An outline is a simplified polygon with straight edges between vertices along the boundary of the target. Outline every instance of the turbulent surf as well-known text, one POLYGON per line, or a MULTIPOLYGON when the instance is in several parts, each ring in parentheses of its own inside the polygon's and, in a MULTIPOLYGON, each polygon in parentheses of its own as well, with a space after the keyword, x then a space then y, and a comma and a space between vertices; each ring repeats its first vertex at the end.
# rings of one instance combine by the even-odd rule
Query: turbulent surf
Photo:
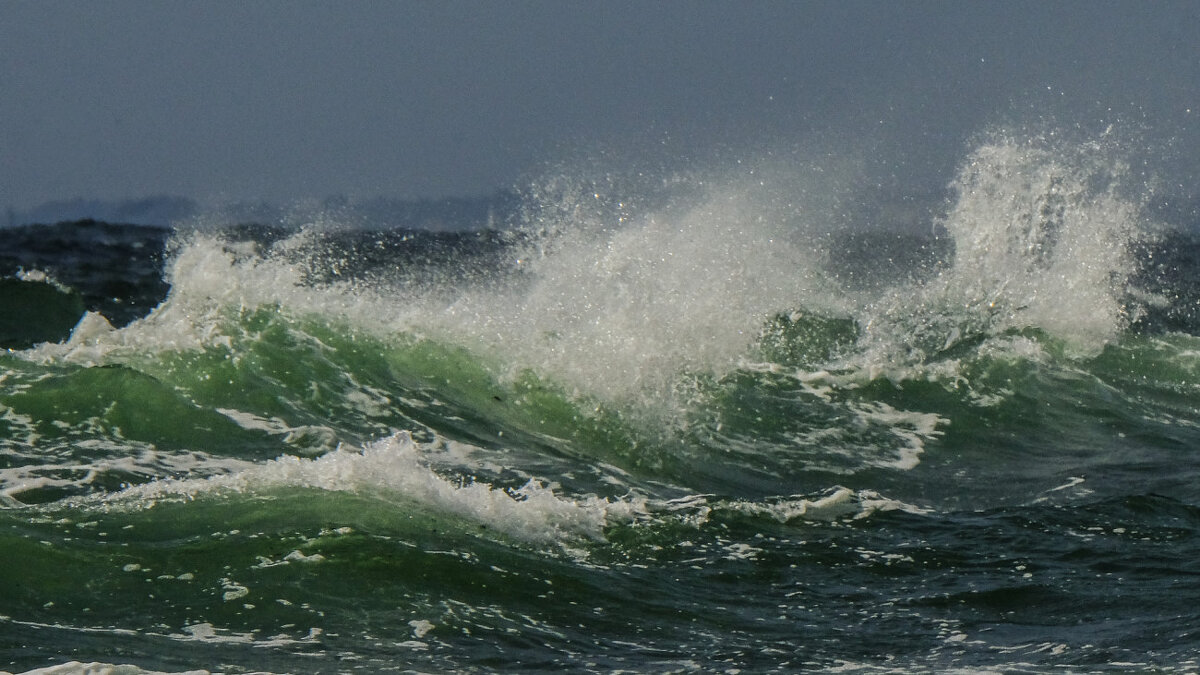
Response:
POLYGON ((1152 183, 1132 169, 1114 142, 994 133, 965 157, 946 194, 922 201, 915 222, 859 222, 845 203, 873 203, 871 193, 851 188, 835 200, 804 172, 765 164, 730 175, 673 178, 648 195, 559 176, 525 192, 491 229, 434 233, 316 213, 294 228, 196 220, 167 229, 86 223, 5 232, 0 403, 0 645, 9 671, 260 672, 740 672, 1196 668, 1197 611, 1187 590, 1200 558, 1200 493, 1192 453, 1200 442, 1200 338, 1195 231, 1162 220, 1152 183), (77 266, 79 250, 89 250, 94 269, 77 266))

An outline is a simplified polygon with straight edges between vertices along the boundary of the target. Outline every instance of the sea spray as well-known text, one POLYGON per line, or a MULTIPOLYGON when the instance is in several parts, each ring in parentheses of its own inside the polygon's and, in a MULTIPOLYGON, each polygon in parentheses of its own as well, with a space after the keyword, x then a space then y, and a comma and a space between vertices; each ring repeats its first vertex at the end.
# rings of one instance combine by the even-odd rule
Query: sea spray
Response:
MULTIPOLYGON (((1123 177, 1119 148, 994 134, 964 161, 952 198, 923 229, 944 232, 934 263, 909 276, 891 264, 885 279, 849 279, 832 266, 849 257, 869 272, 890 250, 834 250, 847 213, 880 212, 869 203, 847 211, 746 180, 696 184, 665 199, 592 193, 531 206, 528 228, 490 238, 354 230, 316 221, 302 233, 184 234, 171 262, 171 296, 142 320, 127 324, 91 315, 66 343, 0 353, 0 590, 0 668, 17 672, 59 664, 78 670, 118 659, 141 671, 303 672, 1024 670, 1194 669, 1197 639, 1194 600, 1185 590, 1200 557, 1196 338, 1184 320, 1163 331, 1134 323, 1124 292, 1146 193, 1123 177)), ((1194 298, 1198 241, 1182 236, 1171 270, 1184 298, 1194 298)), ((877 200, 868 183, 855 194, 877 200)))
MULTIPOLYGON (((528 222, 500 248, 509 261, 470 274, 452 264, 417 284, 405 273, 354 278, 342 273, 350 259, 327 242, 340 230, 322 222, 265 246, 195 233, 179 247, 169 275, 174 287, 166 302, 143 320, 116 332, 80 327, 70 341, 31 351, 36 358, 89 364, 122 363, 128 354, 202 349, 234 359, 261 335, 264 320, 312 347, 318 366, 326 347, 305 323, 332 321, 372 336, 388 350, 428 342, 465 350, 481 373, 466 380, 455 400, 525 404, 529 382, 558 393, 587 417, 613 416, 633 429, 610 437, 631 447, 612 451, 629 462, 663 464, 631 446, 680 439, 716 449, 759 434, 736 409, 727 411, 716 402, 774 408, 736 393, 743 372, 796 368, 796 387, 784 386, 774 396, 807 400, 824 414, 783 423, 789 450, 764 461, 769 468, 784 463, 842 472, 864 466, 914 467, 924 447, 946 424, 897 400, 886 404, 904 423, 889 422, 855 399, 854 382, 885 375, 897 381, 913 376, 913 368, 952 383, 959 378, 954 359, 986 343, 989 353, 1010 351, 1024 359, 1037 354, 1039 342, 1011 332, 1036 329, 1090 353, 1120 334, 1125 322, 1121 286, 1131 267, 1126 246, 1141 213, 1119 190, 1123 166, 1113 148, 1097 143, 1061 148, 1064 142, 997 136, 967 158, 952 186, 955 196, 938 225, 956 244, 950 265, 881 293, 840 285, 820 247, 833 241, 821 230, 837 217, 806 206, 799 183, 745 178, 691 186, 683 199, 660 201, 644 212, 609 195, 547 190, 559 202, 539 204, 528 222), (825 395, 813 397, 804 392, 812 374, 833 368, 825 395), (484 397, 468 392, 485 381, 493 391, 484 397)), ((343 388, 386 420, 393 405, 380 389, 348 379, 343 388)), ((322 428, 313 420, 279 421, 285 428, 322 428)), ((526 407, 526 416, 545 425, 545 414, 526 407)), ((748 380, 755 389, 769 381, 757 375, 748 380)), ((994 401, 994 391, 973 400, 994 401)))
POLYGON ((966 158, 951 186, 953 197, 940 225, 954 244, 953 263, 931 279, 900 287, 860 309, 862 357, 856 358, 874 372, 927 363, 957 354, 956 345, 972 346, 1023 329, 1036 329, 1064 342, 1070 351, 1092 355, 1120 336, 1131 320, 1126 286, 1136 269, 1130 245, 1147 228, 1141 202, 1126 192, 1127 166, 1115 145, 1098 141, 1073 144, 1054 137, 1018 137, 998 132, 966 158))
POLYGON ((828 305, 838 297, 819 274, 817 260, 777 212, 754 201, 756 192, 728 186, 711 190, 689 208, 617 217, 616 222, 585 225, 557 236, 550 253, 528 261, 528 284, 494 293, 488 290, 463 296, 438 318, 443 331, 461 336, 549 376, 581 394, 640 405, 669 405, 680 376, 689 372, 721 375, 732 370, 754 344, 764 324, 773 314, 797 305, 828 305))

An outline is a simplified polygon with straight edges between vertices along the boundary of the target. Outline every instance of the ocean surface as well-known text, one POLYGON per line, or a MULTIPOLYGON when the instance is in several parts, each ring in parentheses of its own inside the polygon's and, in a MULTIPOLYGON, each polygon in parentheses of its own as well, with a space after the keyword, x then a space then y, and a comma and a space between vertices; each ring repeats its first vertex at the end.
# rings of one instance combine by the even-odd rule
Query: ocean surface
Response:
POLYGON ((723 179, 675 177, 637 195, 583 180, 546 181, 485 230, 432 233, 392 223, 343 223, 333 210, 294 224, 192 221, 166 228, 87 222, 0 229, 0 670, 19 673, 651 672, 1196 671, 1200 665, 1200 240, 1188 223, 1165 222, 1154 185, 1102 139, 1077 142, 996 133, 969 149, 942 197, 877 204, 868 185, 833 194, 805 175, 790 181, 760 166, 723 179))

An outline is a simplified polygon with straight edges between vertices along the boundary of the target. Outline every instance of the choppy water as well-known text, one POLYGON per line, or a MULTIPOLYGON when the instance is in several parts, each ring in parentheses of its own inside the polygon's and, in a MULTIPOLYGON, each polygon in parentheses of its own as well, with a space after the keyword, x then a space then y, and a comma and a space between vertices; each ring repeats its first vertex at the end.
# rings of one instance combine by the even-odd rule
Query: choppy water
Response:
POLYGON ((8 350, 0 359, 0 664, 11 671, 84 672, 88 667, 171 672, 609 671, 668 672, 918 671, 957 668, 1047 672, 1136 668, 1195 669, 1200 652, 1200 481, 1200 335, 1197 331, 1197 240, 1154 222, 1149 188, 1137 184, 1113 147, 996 135, 965 157, 949 196, 916 236, 835 226, 829 203, 758 178, 702 182, 645 203, 561 185, 530 196, 509 231, 441 234, 341 227, 328 217, 300 231, 198 226, 174 232, 88 225, 29 231, 3 252, 26 269, 3 288, 8 350), (125 292, 97 290, 113 277, 126 280, 125 292))

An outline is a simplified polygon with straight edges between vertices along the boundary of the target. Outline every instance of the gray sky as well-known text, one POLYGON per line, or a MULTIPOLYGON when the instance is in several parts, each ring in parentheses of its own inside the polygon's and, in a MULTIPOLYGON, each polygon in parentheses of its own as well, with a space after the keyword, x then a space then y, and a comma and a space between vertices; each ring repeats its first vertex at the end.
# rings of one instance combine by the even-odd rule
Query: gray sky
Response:
POLYGON ((208 202, 263 200, 279 203, 327 195, 421 197, 478 195, 518 184, 553 165, 600 154, 610 161, 670 165, 821 143, 828 152, 862 152, 899 183, 944 182, 972 134, 999 122, 1025 119, 1088 128, 1118 121, 1145 126, 1149 137, 1176 152, 1173 180, 1183 184, 1190 159, 1200 155, 1200 2, 622 2, 419 2, 189 1, 0 2, 0 205, 26 209, 45 201, 75 197, 117 199, 172 193, 208 202))

